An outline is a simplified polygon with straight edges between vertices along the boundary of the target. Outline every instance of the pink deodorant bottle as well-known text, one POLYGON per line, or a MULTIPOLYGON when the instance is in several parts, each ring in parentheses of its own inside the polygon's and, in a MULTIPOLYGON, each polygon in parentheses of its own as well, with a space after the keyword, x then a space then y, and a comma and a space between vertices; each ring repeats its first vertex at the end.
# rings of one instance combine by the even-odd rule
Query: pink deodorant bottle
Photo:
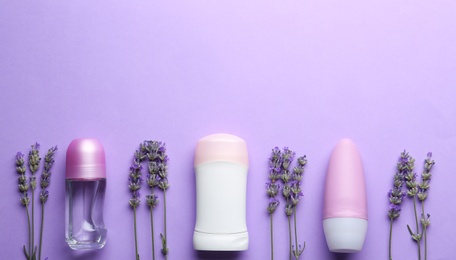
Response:
POLYGON ((196 221, 193 239, 194 250, 217 251, 242 251, 248 249, 249 239, 246 223, 246 190, 248 166, 248 156, 246 144, 244 140, 236 136, 228 134, 215 134, 204 137, 198 141, 195 153, 194 164, 196 179, 196 221))
POLYGON ((349 253, 358 252, 362 249, 367 231, 368 224, 367 203, 365 183, 362 163, 360 155, 354 143, 349 139, 342 139, 336 145, 331 155, 327 171, 324 194, 323 221, 323 226, 327 244, 330 251, 340 253, 349 253))
POLYGON ((105 153, 103 147, 99 141, 95 139, 75 139, 70 144, 67 150, 66 157, 66 225, 65 231, 66 241, 71 249, 76 250, 81 250, 100 249, 105 245, 107 232, 103 219, 103 208, 106 185, 106 176, 105 153))

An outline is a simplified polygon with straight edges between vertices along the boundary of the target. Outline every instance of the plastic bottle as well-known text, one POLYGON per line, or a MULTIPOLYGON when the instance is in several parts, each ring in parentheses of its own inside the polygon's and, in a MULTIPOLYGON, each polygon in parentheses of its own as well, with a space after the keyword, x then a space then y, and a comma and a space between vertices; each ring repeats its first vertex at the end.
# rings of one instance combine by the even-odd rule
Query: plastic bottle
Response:
POLYGON ((205 137, 199 140, 196 148, 194 165, 196 177, 196 198, 197 196, 196 222, 193 239, 194 247, 197 250, 216 251, 242 251, 248 249, 249 239, 246 223, 246 190, 248 166, 248 157, 246 144, 244 140, 236 136, 227 134, 213 134, 205 137))
POLYGON ((365 183, 362 162, 358 151, 354 143, 349 139, 341 139, 333 150, 330 160, 327 172, 324 195, 323 222, 324 232, 329 250, 333 252, 344 253, 349 253, 358 252, 362 249, 366 235, 368 225, 367 202, 365 183))
POLYGON ((100 249, 105 245, 107 232, 103 219, 103 208, 106 185, 106 177, 105 154, 103 147, 99 141, 95 139, 75 139, 70 144, 67 150, 66 159, 66 241, 71 249, 76 250, 81 250, 100 249))

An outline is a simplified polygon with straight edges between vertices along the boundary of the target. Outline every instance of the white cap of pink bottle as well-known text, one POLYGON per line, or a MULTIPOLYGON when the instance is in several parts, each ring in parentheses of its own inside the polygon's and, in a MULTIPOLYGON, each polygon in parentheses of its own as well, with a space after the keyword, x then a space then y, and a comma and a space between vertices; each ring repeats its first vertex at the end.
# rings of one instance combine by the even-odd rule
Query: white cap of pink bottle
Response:
POLYGON ((214 134, 205 137, 199 140, 196 149, 194 163, 196 179, 196 221, 193 239, 194 248, 197 250, 216 251, 240 251, 248 249, 249 239, 246 223, 246 195, 247 175, 249 164, 246 144, 244 140, 236 136, 228 134, 214 134))
POLYGON ((340 253, 349 253, 358 252, 362 249, 366 235, 368 224, 367 203, 365 183, 362 163, 360 155, 356 146, 350 139, 342 139, 337 144, 332 152, 328 167, 325 185, 323 213, 323 226, 327 244, 330 251, 340 253))

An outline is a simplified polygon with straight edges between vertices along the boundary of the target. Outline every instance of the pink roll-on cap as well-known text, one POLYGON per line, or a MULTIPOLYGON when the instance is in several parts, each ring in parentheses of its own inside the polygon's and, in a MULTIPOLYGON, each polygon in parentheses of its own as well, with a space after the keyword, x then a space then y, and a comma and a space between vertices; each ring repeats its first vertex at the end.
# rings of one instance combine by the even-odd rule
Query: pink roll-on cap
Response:
POLYGON ((362 163, 360 155, 356 146, 350 139, 343 139, 338 142, 333 151, 330 160, 327 172, 324 195, 323 219, 338 217, 349 217, 365 219, 367 220, 368 216, 367 211, 367 203, 365 183, 362 163))
POLYGON ((196 166, 210 162, 220 161, 231 162, 247 166, 249 165, 248 160, 248 156, 247 149, 245 141, 241 138, 234 135, 221 133, 219 134, 215 134, 204 137, 198 141, 195 153, 194 166, 196 166))
POLYGON ((83 138, 79 139, 74 139, 68 147, 66 155, 66 179, 82 179, 91 180, 95 179, 106 178, 106 174, 105 153, 104 149, 102 145, 97 139, 87 138, 83 138))

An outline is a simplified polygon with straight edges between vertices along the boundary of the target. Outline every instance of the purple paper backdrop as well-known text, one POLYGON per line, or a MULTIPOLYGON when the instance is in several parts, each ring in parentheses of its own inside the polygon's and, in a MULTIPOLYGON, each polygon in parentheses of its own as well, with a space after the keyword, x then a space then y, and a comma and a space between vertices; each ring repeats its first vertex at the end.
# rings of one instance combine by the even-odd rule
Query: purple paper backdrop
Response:
MULTIPOLYGON (((299 154, 306 154, 309 161, 303 183, 304 197, 298 209, 299 237, 308 243, 302 259, 387 259, 388 227, 387 198, 399 153, 406 148, 417 160, 417 170, 420 174, 426 153, 432 150, 436 163, 427 208, 431 215, 432 224, 429 230, 429 259, 454 259, 456 252, 454 243, 456 208, 450 198, 456 182, 454 163, 456 144, 456 18, 456 2, 452 0, 430 1, 357 0, 353 1, 96 1, 0 1, 0 98, 2 137, 0 168, 3 176, 0 192, 1 214, 0 255, 2 259, 23 259, 21 248, 26 242, 26 214, 19 201, 13 157, 18 150, 26 153, 34 141, 42 143, 42 153, 54 144, 59 146, 46 211, 43 254, 51 259, 134 259, 133 218, 128 203, 127 175, 132 153, 144 139, 164 140, 171 160, 168 199, 169 259, 269 259, 269 220, 266 210, 267 159, 273 146, 288 146, 299 154), (197 253, 192 246, 192 236, 195 220, 195 183, 192 163, 195 144, 200 137, 217 132, 232 133, 245 139, 249 147, 248 208, 249 250, 241 253, 197 253), (64 241, 64 183, 65 151, 70 141, 78 136, 99 138, 106 148, 109 179, 105 208, 108 241, 104 249, 94 252, 72 252, 64 241), (357 254, 339 255, 328 252, 321 225, 322 189, 329 155, 336 141, 347 136, 357 144, 363 159, 368 192, 369 228, 363 251, 357 254)), ((411 200, 406 200, 402 215, 394 225, 394 259, 415 259, 416 247, 405 227, 413 222, 411 200)), ((138 213, 140 259, 151 259, 148 210, 143 202, 138 213)), ((287 220, 280 209, 275 219, 276 259, 287 259, 287 220)), ((162 232, 162 210, 156 210, 156 231, 162 232)), ((157 237, 156 251, 157 259, 163 259, 157 237)))

